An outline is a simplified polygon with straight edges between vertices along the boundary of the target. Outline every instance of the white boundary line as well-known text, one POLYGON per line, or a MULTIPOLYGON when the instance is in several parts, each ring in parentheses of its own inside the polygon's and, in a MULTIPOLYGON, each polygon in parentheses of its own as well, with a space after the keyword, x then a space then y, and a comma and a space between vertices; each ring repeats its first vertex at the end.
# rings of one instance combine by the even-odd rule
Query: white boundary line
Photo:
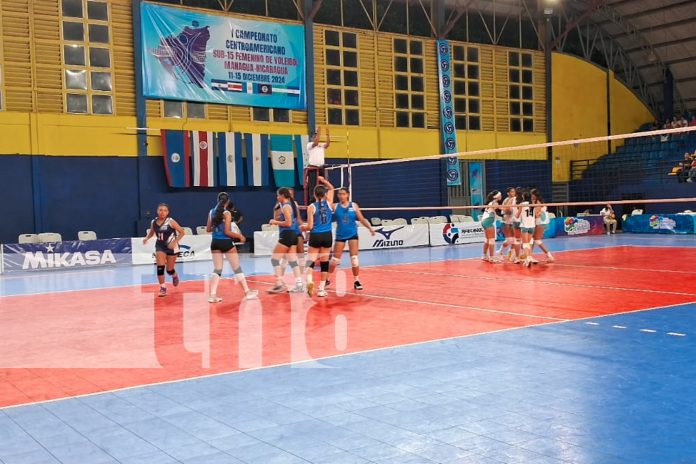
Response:
POLYGON ((576 322, 650 311, 668 309, 693 304, 693 302, 687 302, 641 309, 575 319, 542 323, 524 326, 513 327, 485 332, 448 337, 424 341, 371 349, 316 358, 300 361, 281 363, 241 370, 222 372, 174 380, 164 381, 85 394, 40 401, 0 407, 0 411, 28 406, 39 405, 112 393, 150 387, 218 377, 225 375, 232 375, 281 367, 297 365, 326 360, 396 349, 467 338, 545 326, 576 322))

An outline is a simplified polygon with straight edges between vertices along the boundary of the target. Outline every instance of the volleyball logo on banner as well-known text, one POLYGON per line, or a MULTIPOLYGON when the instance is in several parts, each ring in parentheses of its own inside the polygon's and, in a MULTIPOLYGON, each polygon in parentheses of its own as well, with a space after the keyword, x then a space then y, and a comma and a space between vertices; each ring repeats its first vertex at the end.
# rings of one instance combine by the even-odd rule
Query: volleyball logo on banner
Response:
MULTIPOLYGON (((456 129, 454 121, 454 115, 453 106, 450 58, 450 49, 449 42, 445 40, 437 40, 437 47, 439 67, 439 82, 441 115, 441 130, 444 154, 457 153, 456 129)), ((461 186, 461 173, 458 158, 453 156, 446 158, 447 163, 446 176, 448 186, 461 186)))

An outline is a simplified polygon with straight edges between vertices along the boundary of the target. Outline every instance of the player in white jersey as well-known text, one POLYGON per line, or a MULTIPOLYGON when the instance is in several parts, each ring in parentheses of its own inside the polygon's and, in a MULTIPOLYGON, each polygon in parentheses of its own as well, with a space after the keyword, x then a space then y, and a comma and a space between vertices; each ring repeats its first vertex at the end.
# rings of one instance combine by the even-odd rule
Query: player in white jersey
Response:
POLYGON ((498 253, 501 258, 505 256, 505 251, 509 246, 511 255, 511 260, 515 259, 516 255, 512 255, 515 253, 514 248, 515 239, 514 238, 514 209, 513 207, 516 203, 516 191, 514 187, 509 187, 506 191, 508 196, 503 200, 502 204, 504 207, 502 208, 503 220, 502 231, 505 239, 498 253))
MULTIPOLYGON (((518 213, 519 208, 516 206, 512 208, 513 216, 512 214, 513 228, 513 243, 515 256, 512 262, 516 264, 521 263, 522 250, 521 243, 521 219, 518 213)), ((522 195, 525 190, 521 187, 517 187, 515 190, 516 194, 514 204, 517 205, 522 202, 522 195)))
MULTIPOLYGON (((538 245, 541 250, 545 253, 548 262, 553 262, 554 260, 553 256, 543 242, 544 233, 550 222, 550 220, 546 206, 539 206, 535 208, 535 229, 533 237, 532 249, 531 250, 533 254, 534 245, 538 245)), ((538 189, 532 189, 531 194, 532 204, 543 204, 544 200, 538 189)))
POLYGON ((531 196, 530 192, 526 191, 522 195, 522 200, 518 206, 517 215, 520 219, 521 225, 521 231, 523 255, 523 265, 528 266, 532 265, 531 250, 533 236, 535 228, 535 218, 533 209, 530 204, 531 202, 531 196))
POLYGON ((502 197, 501 191, 496 190, 489 193, 486 200, 486 207, 484 210, 481 220, 481 225, 484 229, 485 237, 482 260, 490 262, 497 262, 495 255, 496 227, 496 223, 497 217, 496 210, 502 197))

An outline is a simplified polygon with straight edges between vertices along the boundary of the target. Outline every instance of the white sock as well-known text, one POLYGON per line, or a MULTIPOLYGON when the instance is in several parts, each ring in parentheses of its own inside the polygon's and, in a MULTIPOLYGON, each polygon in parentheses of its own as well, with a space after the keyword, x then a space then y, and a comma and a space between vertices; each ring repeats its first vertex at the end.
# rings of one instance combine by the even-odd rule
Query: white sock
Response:
POLYGON ((221 278, 218 274, 214 273, 210 275, 210 295, 212 296, 216 296, 219 284, 221 278))
POLYGON ((249 293, 249 288, 245 278, 245 275, 242 273, 237 273, 239 274, 235 274, 235 278, 242 286, 245 293, 249 293))

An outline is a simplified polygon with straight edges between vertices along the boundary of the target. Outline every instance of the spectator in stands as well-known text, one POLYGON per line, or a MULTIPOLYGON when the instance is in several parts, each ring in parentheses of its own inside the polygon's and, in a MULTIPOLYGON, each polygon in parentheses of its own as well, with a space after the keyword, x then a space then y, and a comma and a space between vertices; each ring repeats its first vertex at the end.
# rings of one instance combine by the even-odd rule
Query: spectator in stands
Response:
POLYGON ((685 116, 683 114, 681 118, 679 121, 679 127, 688 127, 688 122, 685 116))
POLYGON ((692 157, 692 160, 690 166, 687 182, 694 182, 694 178, 696 178, 696 157, 692 157))
POLYGON ((680 162, 677 168, 676 173, 678 178, 678 182, 682 183, 686 182, 691 168, 692 162, 692 157, 687 151, 684 155, 684 160, 680 162))
POLYGON ((696 114, 694 115, 692 115, 690 120, 689 123, 689 127, 696 126, 696 114))
POLYGON ((615 212, 610 204, 607 204, 606 207, 601 210, 600 213, 603 218, 604 223, 606 228, 607 234, 608 235, 612 233, 616 234, 617 222, 615 212))

